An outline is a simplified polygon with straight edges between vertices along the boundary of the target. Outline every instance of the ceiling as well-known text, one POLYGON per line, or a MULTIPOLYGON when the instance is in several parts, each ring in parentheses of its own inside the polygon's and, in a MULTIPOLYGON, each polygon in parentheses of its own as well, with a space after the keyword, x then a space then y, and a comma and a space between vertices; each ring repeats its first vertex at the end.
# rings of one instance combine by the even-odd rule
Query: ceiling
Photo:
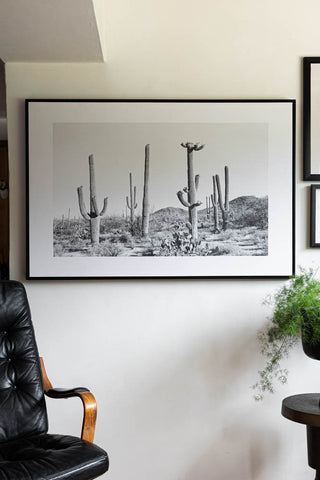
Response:
POLYGON ((105 0, 0 0, 0 140, 7 139, 6 116, 6 95, 4 62, 55 62, 59 63, 66 62, 105 62, 105 41, 104 26, 105 0))
POLYGON ((105 50, 103 30, 104 23, 103 19, 105 0, 0 0, 0 58, 5 62, 103 62, 105 58, 105 50))

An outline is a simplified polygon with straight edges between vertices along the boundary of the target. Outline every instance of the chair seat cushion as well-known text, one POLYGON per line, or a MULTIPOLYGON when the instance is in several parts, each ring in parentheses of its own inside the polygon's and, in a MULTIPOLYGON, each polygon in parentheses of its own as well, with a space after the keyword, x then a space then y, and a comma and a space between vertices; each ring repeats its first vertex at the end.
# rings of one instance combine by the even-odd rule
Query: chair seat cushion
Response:
POLYGON ((68 436, 48 434, 42 434, 23 438, 0 444, 0 480, 92 480, 103 474, 108 468, 108 457, 106 452, 96 445, 72 436, 68 436))

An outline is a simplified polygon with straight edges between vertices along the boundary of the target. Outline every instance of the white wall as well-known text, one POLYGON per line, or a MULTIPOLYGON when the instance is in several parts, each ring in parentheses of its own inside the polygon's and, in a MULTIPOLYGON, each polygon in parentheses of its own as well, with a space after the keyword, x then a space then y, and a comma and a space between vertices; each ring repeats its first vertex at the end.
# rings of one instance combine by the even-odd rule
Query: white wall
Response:
MULTIPOLYGON (((283 283, 275 280, 69 281, 25 281, 25 173, 24 98, 280 98, 297 98, 297 263, 301 265, 319 264, 319 250, 307 249, 308 227, 308 182, 301 182, 301 130, 302 56, 320 55, 319 0, 241 0, 197 0, 135 0, 107 0, 106 35, 109 62, 105 64, 7 64, 7 101, 10 166, 11 246, 11 277, 24 281, 29 295, 40 352, 45 357, 48 371, 55 386, 89 385, 95 393, 99 404, 99 414, 96 441, 108 450, 111 462, 110 471, 105 477, 111 480, 252 480, 300 480, 314 478, 307 464, 304 427, 285 420, 280 415, 281 401, 285 396, 305 391, 320 391, 319 364, 305 357, 298 347, 287 364, 291 372, 289 384, 259 404, 254 402, 249 386, 255 381, 257 369, 263 365, 254 336, 269 312, 261 304, 263 298, 283 283)), ((77 400, 49 401, 51 431, 77 434, 81 408, 77 400), (62 414, 62 406, 69 410, 62 414)))

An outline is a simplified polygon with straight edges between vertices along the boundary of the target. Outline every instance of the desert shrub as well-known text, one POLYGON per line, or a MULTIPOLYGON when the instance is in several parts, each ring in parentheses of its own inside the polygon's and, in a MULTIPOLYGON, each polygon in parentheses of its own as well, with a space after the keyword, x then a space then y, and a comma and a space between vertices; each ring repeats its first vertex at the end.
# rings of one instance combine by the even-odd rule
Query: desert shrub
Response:
POLYGON ((190 233, 185 231, 177 230, 172 233, 171 237, 166 237, 161 243, 160 248, 158 254, 161 256, 174 256, 189 255, 195 252, 197 245, 196 246, 192 240, 192 237, 190 233))
POLYGON ((162 241, 166 239, 168 235, 167 236, 167 232, 163 231, 159 231, 161 232, 155 232, 152 236, 151 242, 157 242, 157 245, 160 245, 162 241))
POLYGON ((217 247, 213 247, 211 250, 210 249, 206 255, 209 256, 223 256, 230 255, 232 254, 229 246, 228 248, 224 246, 220 247, 216 246, 217 247))
POLYGON ((106 217, 101 219, 100 228, 100 233, 103 234, 108 234, 108 233, 117 231, 120 232, 125 231, 127 228, 127 223, 124 217, 115 215, 113 216, 106 217))
POLYGON ((134 218, 134 221, 132 225, 130 222, 129 227, 129 229, 132 235, 136 237, 141 237, 142 235, 142 223, 141 216, 138 216, 134 218))
POLYGON ((262 242, 266 242, 268 238, 268 231, 266 230, 255 230, 252 235, 255 243, 258 244, 262 242))
POLYGON ((88 239, 90 236, 90 227, 89 222, 83 219, 79 219, 65 220, 54 219, 53 224, 53 232, 54 238, 63 238, 68 237, 66 238, 72 237, 84 239, 88 239))
POLYGON ((118 243, 125 244, 129 246, 133 246, 134 241, 132 235, 128 232, 124 231, 126 232, 118 233, 114 234, 109 236, 108 239, 111 243, 118 243))
POLYGON ((63 256, 64 250, 63 245, 62 247, 61 243, 54 243, 53 248, 53 256, 63 256))
POLYGON ((158 212, 150 217, 150 231, 154 232, 158 232, 170 230, 178 225, 181 229, 184 225, 187 220, 188 216, 187 212, 183 210, 173 211, 170 207, 163 212, 158 212))
POLYGON ((222 231, 220 235, 220 237, 221 239, 226 241, 229 240, 233 240, 234 238, 234 231, 233 231, 229 229, 228 230, 222 231))
POLYGON ((123 249, 123 245, 114 244, 107 242, 105 242, 98 245, 90 246, 88 250, 88 255, 93 256, 112 256, 112 257, 120 255, 123 249))
POLYGON ((153 256, 205 256, 218 254, 217 253, 218 248, 210 248, 208 243, 205 240, 205 233, 199 234, 199 240, 195 243, 189 230, 182 230, 179 225, 175 225, 175 230, 169 234, 164 235, 158 234, 157 238, 153 238, 152 244, 153 248, 153 256))
POLYGON ((161 217, 160 218, 156 217, 158 218, 152 218, 150 222, 150 227, 153 231, 157 231, 158 232, 167 230, 171 228, 172 223, 172 219, 161 217))
POLYGON ((268 203, 267 198, 261 198, 253 197, 249 199, 244 204, 238 207, 233 206, 232 213, 232 225, 239 228, 256 226, 261 229, 266 229, 268 226, 268 203))
POLYGON ((61 238, 63 239, 54 240, 53 245, 53 255, 56 256, 67 256, 71 252, 78 252, 80 253, 87 250, 88 242, 87 240, 83 240, 76 238, 61 238))
POLYGON ((194 245, 190 232, 178 230, 173 232, 171 237, 163 239, 158 245, 153 244, 153 256, 211 256, 230 255, 230 249, 223 246, 216 246, 210 247, 208 242, 205 242, 199 234, 199 241, 194 245))

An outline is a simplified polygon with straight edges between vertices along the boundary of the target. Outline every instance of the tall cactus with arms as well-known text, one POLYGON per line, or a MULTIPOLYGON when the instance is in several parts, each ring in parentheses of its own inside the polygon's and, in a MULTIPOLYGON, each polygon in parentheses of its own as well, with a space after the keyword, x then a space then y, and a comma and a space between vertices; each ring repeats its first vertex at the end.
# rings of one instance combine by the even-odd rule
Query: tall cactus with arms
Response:
POLYGON ((95 178, 94 167, 94 161, 92 153, 89 157, 89 169, 90 191, 90 212, 87 212, 84 201, 83 194, 83 185, 77 188, 78 197, 80 212, 83 218, 90 221, 91 244, 95 245, 99 244, 100 224, 100 219, 106 215, 108 199, 106 196, 104 199, 103 207, 100 212, 97 205, 96 194, 95 178))
POLYGON ((183 206, 187 207, 189 212, 189 220, 191 233, 192 237, 192 241, 196 244, 198 240, 198 229, 197 208, 202 202, 196 200, 196 192, 198 188, 200 176, 198 175, 194 176, 193 161, 193 151, 201 151, 205 146, 198 143, 194 144, 190 142, 186 143, 181 143, 182 147, 187 149, 187 167, 188 187, 184 188, 183 191, 178 191, 177 194, 178 198, 183 206), (184 197, 184 191, 187 195, 187 201, 184 197))
POLYGON ((218 173, 216 176, 216 182, 218 191, 218 195, 219 203, 222 214, 222 218, 223 224, 221 229, 226 230, 228 226, 229 214, 229 171, 227 166, 224 167, 225 179, 225 193, 224 202, 223 199, 221 190, 220 179, 218 173))
POLYGON ((214 176, 212 176, 213 184, 213 194, 211 194, 211 200, 213 208, 213 214, 214 226, 214 230, 213 228, 214 233, 219 233, 219 229, 218 212, 218 205, 217 194, 216 181, 216 177, 214 176))
POLYGON ((206 196, 206 216, 209 221, 210 221, 211 207, 211 200, 210 196, 206 196))
POLYGON ((132 182, 132 174, 130 171, 129 176, 130 200, 128 196, 126 198, 127 208, 129 209, 130 213, 130 222, 132 234, 134 231, 134 211, 137 207, 136 196, 136 186, 133 187, 132 182))

